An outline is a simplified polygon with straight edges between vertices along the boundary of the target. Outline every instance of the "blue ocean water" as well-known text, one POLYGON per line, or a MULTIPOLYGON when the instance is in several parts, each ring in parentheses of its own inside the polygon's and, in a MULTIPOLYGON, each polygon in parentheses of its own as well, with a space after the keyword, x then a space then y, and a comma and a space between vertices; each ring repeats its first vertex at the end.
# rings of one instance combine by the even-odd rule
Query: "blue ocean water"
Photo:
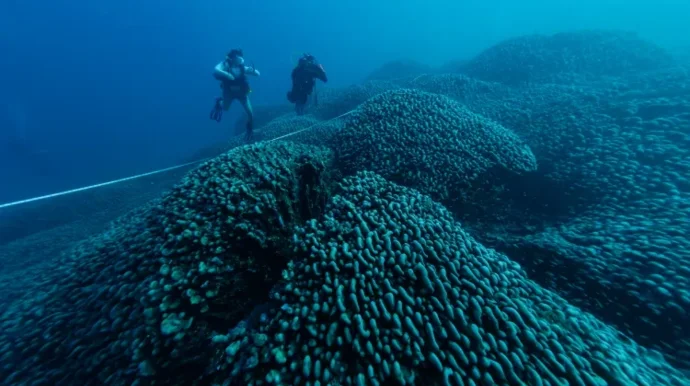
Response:
POLYGON ((112 2, 4 0, 0 10, 0 384, 359 385, 417 384, 690 385, 690 378, 690 208, 690 4, 679 1, 353 1, 340 4, 310 0, 295 2, 112 2), (242 48, 246 65, 261 71, 249 79, 254 116, 253 138, 244 139, 246 115, 237 101, 218 123, 207 118, 216 98, 223 95, 213 69, 232 48, 242 48), (329 81, 318 82, 302 116, 285 95, 292 87, 291 73, 304 53, 313 53, 329 81), (35 197, 120 179, 204 159, 193 165, 32 202, 35 197))
POLYGON ((204 120, 218 86, 209 75, 213 67, 232 47, 243 47, 249 60, 262 71, 262 77, 252 83, 254 105, 283 102, 291 68, 303 51, 313 53, 327 67, 333 86, 353 84, 389 60, 414 59, 429 65, 439 65, 454 60, 465 59, 504 38, 534 32, 548 33, 581 28, 606 28, 634 30, 661 44, 676 46, 690 45, 685 30, 685 4, 672 0, 653 2, 595 1, 590 2, 504 1, 433 2, 357 1, 338 5, 315 1, 232 4, 219 1, 195 5, 180 1, 143 4, 131 1, 104 2, 68 1, 51 2, 6 0, 0 6, 0 48, 3 53, 0 65, 0 117, 3 147, 0 179, 7 182, 0 191, 0 202, 40 195, 168 166, 197 149, 227 138, 229 132, 204 120), (10 150, 16 130, 24 130, 23 149, 10 150), (14 106, 18 106, 26 116, 22 127, 17 127, 14 106))

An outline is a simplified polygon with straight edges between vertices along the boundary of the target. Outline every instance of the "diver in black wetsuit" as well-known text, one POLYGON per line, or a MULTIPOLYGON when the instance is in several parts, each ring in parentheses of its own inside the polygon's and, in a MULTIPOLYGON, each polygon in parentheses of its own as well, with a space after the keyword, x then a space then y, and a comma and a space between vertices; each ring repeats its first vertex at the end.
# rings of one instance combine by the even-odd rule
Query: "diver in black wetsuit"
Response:
POLYGON ((327 83, 327 77, 322 65, 318 64, 313 56, 309 54, 305 54, 300 59, 298 65, 292 70, 292 90, 287 93, 287 98, 291 103, 295 103, 295 110, 298 115, 303 115, 307 100, 313 91, 315 84, 315 78, 327 83))

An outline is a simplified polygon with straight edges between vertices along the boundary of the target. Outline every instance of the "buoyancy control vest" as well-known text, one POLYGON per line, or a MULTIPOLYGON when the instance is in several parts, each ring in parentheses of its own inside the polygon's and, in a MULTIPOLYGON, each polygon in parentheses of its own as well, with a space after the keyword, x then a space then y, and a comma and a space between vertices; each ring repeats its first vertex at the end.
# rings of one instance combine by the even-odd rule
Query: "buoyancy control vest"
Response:
POLYGON ((244 65, 240 65, 233 68, 233 66, 228 66, 226 70, 234 76, 234 80, 225 80, 221 82, 221 88, 229 91, 238 96, 245 96, 250 93, 251 90, 249 84, 246 74, 246 69, 244 65), (239 74, 236 74, 232 69, 239 69, 239 74))

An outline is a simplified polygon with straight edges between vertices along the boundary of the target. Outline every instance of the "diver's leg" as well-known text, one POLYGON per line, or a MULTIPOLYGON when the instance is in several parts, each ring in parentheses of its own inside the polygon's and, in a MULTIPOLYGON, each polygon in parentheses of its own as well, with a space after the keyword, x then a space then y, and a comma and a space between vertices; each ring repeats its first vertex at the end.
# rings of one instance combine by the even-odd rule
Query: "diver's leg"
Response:
POLYGON ((224 89, 223 91, 222 106, 223 110, 228 111, 235 97, 230 90, 228 90, 224 89))
POLYGON ((247 115, 247 118, 248 122, 252 122, 253 124, 253 111, 252 106, 250 100, 248 96, 244 96, 246 97, 240 99, 240 101, 247 115))
POLYGON ((246 138, 247 140, 251 139, 253 132, 253 111, 251 103, 249 97, 245 96, 246 97, 239 99, 247 115, 247 125, 246 138))
POLYGON ((297 103, 299 106, 299 115, 303 115, 305 111, 306 106, 308 97, 308 95, 304 93, 301 93, 297 102, 297 103))

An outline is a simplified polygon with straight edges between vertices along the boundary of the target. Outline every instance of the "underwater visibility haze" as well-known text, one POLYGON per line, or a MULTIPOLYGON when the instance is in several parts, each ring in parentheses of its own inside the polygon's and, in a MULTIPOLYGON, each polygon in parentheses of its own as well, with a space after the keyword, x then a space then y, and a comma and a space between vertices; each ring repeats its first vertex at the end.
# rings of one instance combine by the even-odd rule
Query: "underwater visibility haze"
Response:
POLYGON ((690 385, 690 114, 690 3, 675 1, 386 1, 143 2, 29 1, 7 0, 0 3, 0 363, 1 385, 648 385, 690 385))

